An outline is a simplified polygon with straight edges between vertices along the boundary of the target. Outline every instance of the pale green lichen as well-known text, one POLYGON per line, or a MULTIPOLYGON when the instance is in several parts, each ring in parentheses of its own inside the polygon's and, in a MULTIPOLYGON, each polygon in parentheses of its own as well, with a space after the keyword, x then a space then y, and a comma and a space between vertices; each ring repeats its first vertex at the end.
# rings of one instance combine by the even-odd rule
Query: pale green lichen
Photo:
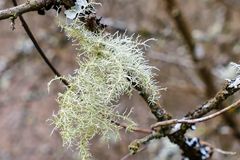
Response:
POLYGON ((55 129, 58 129, 62 137, 64 146, 72 147, 76 147, 79 151, 82 160, 92 159, 92 157, 89 151, 89 142, 95 135, 99 135, 108 141, 113 135, 117 138, 119 137, 119 131, 120 127, 111 122, 114 121, 119 121, 127 123, 130 129, 136 125, 129 117, 129 115, 122 115, 116 111, 116 103, 119 99, 121 95, 130 94, 135 86, 141 87, 142 91, 151 96, 148 98, 149 103, 156 103, 159 97, 158 88, 153 80, 152 67, 149 66, 143 56, 144 52, 145 43, 131 37, 124 35, 115 34, 113 35, 102 32, 98 33, 94 33, 87 30, 81 22, 75 22, 62 26, 67 34, 79 48, 80 53, 77 60, 79 67, 74 74, 64 77, 69 82, 70 86, 64 93, 59 93, 57 101, 59 105, 59 109, 58 113, 53 115, 52 121, 55 126, 55 129))
MULTIPOLYGON (((158 92, 158 88, 153 80, 154 75, 152 72, 153 67, 149 66, 143 55, 144 53, 144 48, 148 46, 144 42, 140 42, 137 37, 134 40, 133 36, 129 37, 124 34, 122 35, 115 33, 114 35, 101 33, 96 33, 90 32, 86 30, 83 24, 79 23, 72 23, 72 24, 64 26, 64 28, 67 33, 69 37, 73 39, 73 42, 77 42, 81 47, 82 55, 86 56, 88 61, 92 61, 89 59, 95 59, 93 64, 100 63, 96 67, 102 70, 111 71, 112 74, 108 74, 108 76, 119 77, 118 81, 123 82, 123 84, 128 85, 134 84, 140 86, 144 91, 150 95, 149 99, 148 99, 150 103, 154 103, 159 99, 158 92), (126 81, 127 78, 130 81, 126 81), (131 81, 131 83, 128 82, 131 81)), ((79 61, 80 66, 84 65, 84 62, 79 61)), ((121 85, 117 86, 115 87, 121 87, 121 85)))

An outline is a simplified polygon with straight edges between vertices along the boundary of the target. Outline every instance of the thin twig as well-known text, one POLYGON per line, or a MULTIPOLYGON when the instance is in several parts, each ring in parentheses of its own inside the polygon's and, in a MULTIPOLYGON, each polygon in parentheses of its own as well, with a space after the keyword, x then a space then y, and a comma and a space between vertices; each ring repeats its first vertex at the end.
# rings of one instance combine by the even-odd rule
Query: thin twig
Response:
POLYGON ((156 128, 160 126, 170 125, 178 123, 184 123, 193 124, 203 122, 214 118, 220 115, 225 112, 230 110, 233 109, 240 107, 240 100, 238 100, 238 101, 227 107, 217 112, 204 117, 199 118, 195 119, 173 119, 165 121, 158 122, 152 125, 151 128, 156 128))
POLYGON ((233 156, 237 154, 236 152, 228 151, 223 150, 219 148, 217 148, 211 144, 205 141, 201 141, 201 143, 211 147, 213 150, 217 152, 225 155, 229 155, 233 156))
MULTIPOLYGON (((130 130, 136 132, 147 134, 151 134, 152 132, 152 130, 150 129, 148 129, 136 127, 135 128, 131 128, 130 130)), ((111 120, 112 123, 125 129, 129 128, 128 127, 128 125, 121 123, 111 120)))
MULTIPOLYGON (((48 59, 43 50, 42 50, 34 36, 25 20, 24 19, 22 15, 19 15, 19 18, 21 22, 24 29, 31 40, 36 48, 39 54, 52 71, 57 77, 62 77, 60 73, 57 70, 51 63, 48 59)), ((69 86, 69 84, 65 79, 61 78, 60 79, 64 85, 69 86)), ((17 7, 17 3, 16 0, 12 0, 12 1, 15 7, 16 5, 17 7)), ((39 6, 41 6, 40 4, 44 3, 42 2, 43 3, 38 2, 40 3, 39 6)), ((44 5, 46 3, 45 1, 44 5)), ((29 3, 31 3, 30 1, 29 3)), ((35 5, 37 5, 36 3, 35 5)))
POLYGON ((147 144, 152 140, 157 139, 159 139, 165 136, 161 133, 156 133, 158 132, 154 133, 153 133, 146 136, 140 139, 136 139, 130 143, 130 145, 128 147, 131 155, 133 155, 137 153, 141 150, 141 147, 147 144))
POLYGON ((214 146, 214 151, 215 151, 222 154, 226 155, 230 155, 233 156, 237 154, 236 152, 226 151, 219 148, 215 148, 214 146))
MULTIPOLYGON (((127 154, 123 157, 119 160, 126 160, 130 157, 134 155, 130 153, 127 154)), ((145 146, 139 150, 138 153, 143 151, 148 147, 145 146)))

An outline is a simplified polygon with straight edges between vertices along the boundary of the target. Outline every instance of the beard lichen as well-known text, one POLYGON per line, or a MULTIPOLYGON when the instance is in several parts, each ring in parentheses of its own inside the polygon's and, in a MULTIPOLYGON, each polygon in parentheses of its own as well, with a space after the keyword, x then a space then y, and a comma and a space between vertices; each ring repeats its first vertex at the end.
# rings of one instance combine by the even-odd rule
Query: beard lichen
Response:
POLYGON ((92 159, 89 149, 90 141, 94 136, 99 135, 107 141, 112 138, 113 134, 115 138, 119 138, 119 131, 120 127, 113 123, 113 121, 120 121, 128 124, 128 128, 129 130, 136 125, 129 117, 129 113, 128 115, 121 114, 116 111, 117 106, 116 103, 119 99, 121 95, 127 94, 131 94, 132 90, 137 86, 143 89, 141 90, 151 96, 148 99, 149 103, 156 103, 159 97, 159 90, 153 79, 152 67, 149 66, 143 55, 144 53, 145 42, 141 42, 136 38, 126 36, 125 34, 121 35, 117 33, 113 35, 102 32, 96 33, 88 31, 85 27, 83 23, 75 21, 75 22, 68 24, 62 26, 67 34, 73 41, 73 43, 79 45, 79 54, 77 60, 79 67, 73 75, 62 77, 69 82, 69 86, 64 93, 59 93, 58 96, 57 101, 59 105, 59 110, 57 114, 54 114, 51 120, 62 137, 63 141, 63 145, 79 150, 80 156, 82 160, 92 159))

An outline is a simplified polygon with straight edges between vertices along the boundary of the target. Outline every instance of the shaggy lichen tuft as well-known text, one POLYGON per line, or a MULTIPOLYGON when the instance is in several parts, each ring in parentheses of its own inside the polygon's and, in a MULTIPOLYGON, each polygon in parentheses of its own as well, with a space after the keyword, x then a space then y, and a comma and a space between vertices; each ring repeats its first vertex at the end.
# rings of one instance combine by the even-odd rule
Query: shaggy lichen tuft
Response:
POLYGON ((64 146, 72 147, 76 147, 80 152, 81 159, 91 159, 91 155, 89 151, 89 142, 95 135, 99 135, 108 141, 113 134, 118 139, 118 132, 120 128, 111 121, 123 121, 128 124, 130 129, 136 125, 127 115, 122 115, 117 112, 115 103, 116 103, 122 94, 130 94, 135 86, 141 87, 143 91, 151 95, 148 99, 150 103, 156 103, 158 96, 158 89, 153 80, 152 67, 148 66, 143 54, 143 48, 146 44, 140 42, 132 37, 116 34, 112 35, 103 33, 94 33, 87 30, 81 22, 73 22, 75 23, 64 25, 63 27, 69 37, 73 39, 73 42, 79 44, 81 53, 77 61, 79 63, 79 67, 74 74, 64 77, 70 84, 70 87, 63 93, 59 93, 57 101, 59 104, 60 109, 56 115, 53 115, 52 121, 55 125, 55 128, 59 130, 62 137, 64 146))
POLYGON ((55 129, 59 130, 62 137, 64 146, 75 147, 79 150, 81 158, 82 160, 91 159, 91 155, 89 151, 89 142, 95 135, 99 135, 108 141, 113 135, 118 139, 120 127, 112 123, 114 121, 123 122, 129 125, 129 130, 136 125, 129 117, 129 115, 122 115, 116 111, 116 104, 122 94, 130 94, 135 86, 139 87, 150 96, 148 100, 151 103, 156 103, 159 97, 158 88, 153 80, 152 67, 148 66, 143 54, 144 47, 146 47, 145 43, 133 38, 133 36, 129 37, 125 35, 120 35, 116 33, 113 35, 102 32, 98 33, 94 33, 89 31, 85 28, 83 23, 74 21, 76 22, 62 26, 67 34, 73 41, 75 44, 79 45, 79 54, 77 60, 79 67, 74 74, 64 77, 69 82, 70 86, 64 93, 59 93, 57 101, 59 105, 59 109, 58 113, 53 115, 52 121, 55 125, 55 129))

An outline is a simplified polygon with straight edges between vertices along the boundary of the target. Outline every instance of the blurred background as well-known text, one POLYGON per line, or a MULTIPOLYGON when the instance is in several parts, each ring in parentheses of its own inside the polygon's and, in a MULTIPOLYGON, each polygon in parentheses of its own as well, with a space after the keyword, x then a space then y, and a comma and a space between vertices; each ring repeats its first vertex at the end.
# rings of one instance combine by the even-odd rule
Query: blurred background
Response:
MULTIPOLYGON (((48 124, 46 120, 51 116, 53 112, 57 112, 58 108, 56 101, 57 93, 64 91, 64 86, 59 82, 54 82, 48 94, 47 88, 48 82, 55 77, 51 71, 38 54, 31 41, 27 36, 21 26, 19 19, 15 21, 16 30, 12 31, 10 20, 0 20, 0 152, 0 160, 73 160, 77 159, 76 152, 63 147, 61 138, 56 131, 50 136, 53 127, 48 124)), ((141 35, 141 40, 155 37, 156 41, 147 42, 152 47, 145 52, 150 64, 158 68, 155 72, 157 81, 161 87, 166 87, 168 91, 162 91, 160 101, 162 106, 176 118, 181 118, 187 113, 206 101, 210 97, 206 96, 208 84, 204 83, 196 72, 197 65, 192 60, 185 42, 171 17, 166 10, 166 1, 162 0, 101 0, 102 6, 98 10, 97 15, 103 17, 102 22, 108 25, 108 31, 113 32, 119 30, 128 34, 136 33, 141 35)), ((218 91, 227 79, 231 79, 235 73, 229 63, 234 62, 238 63, 240 59, 240 0, 177 0, 178 4, 187 23, 196 45, 195 50, 196 57, 209 69, 215 87, 218 91)), ((35 12, 24 14, 26 20, 46 54, 56 68, 64 75, 73 73, 74 69, 78 67, 75 61, 76 55, 75 47, 67 39, 58 26, 58 18, 55 11, 48 11, 44 17, 35 12)), ((189 131, 187 135, 196 136, 218 148, 230 151, 240 151, 240 138, 235 136, 231 127, 225 123, 221 116, 198 125, 196 131, 189 131)), ((98 137, 94 138, 91 144, 91 149, 95 158, 99 160, 118 160, 128 153, 128 146, 130 142, 146 135, 138 133, 127 133, 123 130, 121 134, 121 141, 108 144, 101 142, 98 137)), ((176 160, 181 159, 181 152, 176 145, 171 144, 168 140, 164 138, 160 140, 151 142, 144 151, 128 158, 132 160, 176 160)), ((122 111, 133 108, 132 118, 142 127, 148 128, 155 120, 145 103, 138 94, 134 93, 131 97, 123 96, 120 101, 122 111)), ((229 112, 236 124, 235 129, 240 132, 240 110, 229 112)), ((212 159, 221 160, 225 159, 238 160, 240 156, 226 156, 215 152, 212 159)), ((11 1, 0 0, 0 9, 12 7, 11 1)), ((225 103, 230 104, 240 97, 237 93, 225 103)), ((19 4, 26 1, 18 0, 19 4)))

